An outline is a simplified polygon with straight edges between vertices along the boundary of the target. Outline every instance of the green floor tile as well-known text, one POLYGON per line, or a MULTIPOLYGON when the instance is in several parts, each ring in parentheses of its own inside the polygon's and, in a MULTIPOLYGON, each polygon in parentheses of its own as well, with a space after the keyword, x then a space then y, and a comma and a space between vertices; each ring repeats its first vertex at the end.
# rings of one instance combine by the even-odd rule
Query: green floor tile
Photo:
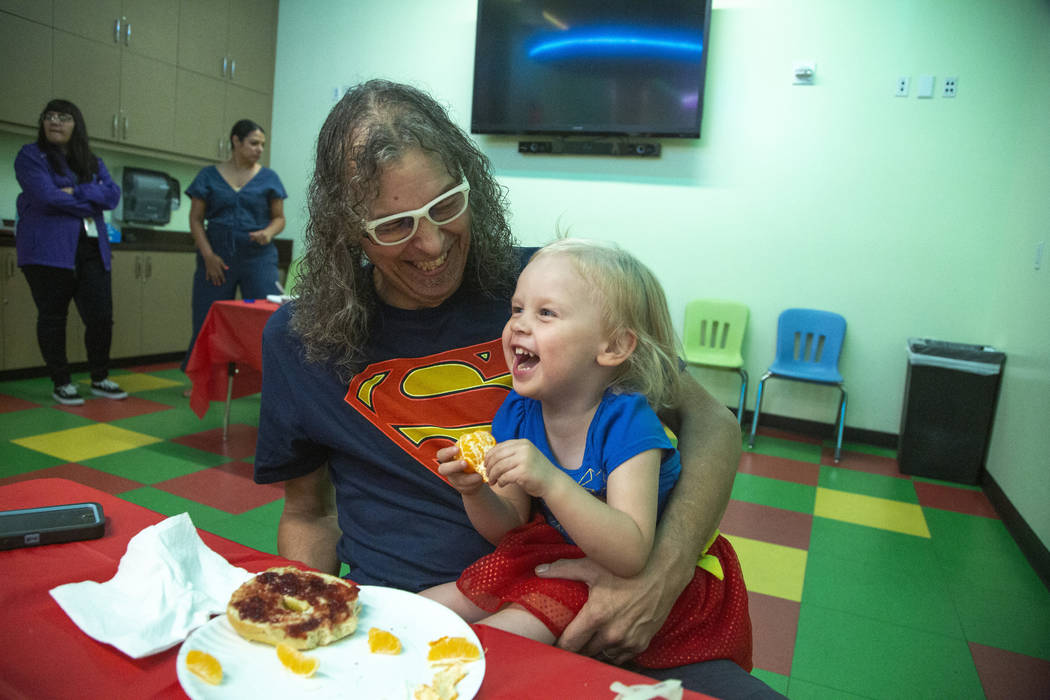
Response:
POLYGON ((945 575, 936 563, 930 564, 930 557, 904 556, 899 552, 853 559, 829 554, 826 548, 811 545, 807 559, 802 603, 853 613, 871 619, 962 639, 963 632, 945 575))
POLYGON ((821 466, 818 483, 822 487, 863 495, 910 503, 919 503, 914 486, 910 480, 829 466, 821 466))
POLYGON ((867 700, 880 697, 877 693, 873 693, 861 695, 850 693, 794 678, 792 678, 787 691, 782 691, 792 700, 867 700))
POLYGON ((1036 601, 1050 599, 1050 594, 1000 520, 967 515, 925 507, 924 512, 938 559, 944 568, 952 570, 954 580, 963 585, 974 585, 997 591, 1004 596, 1036 601))
POLYGON ((239 514, 220 524, 221 530, 212 530, 217 534, 249 547, 272 554, 277 554, 277 522, 255 519, 246 514, 239 514))
POLYGON ((757 668, 753 668, 751 674, 782 694, 786 694, 789 686, 789 677, 778 673, 757 668))
POLYGON ((813 513, 816 495, 816 487, 773 479, 739 472, 735 478, 731 498, 738 500, 809 514, 813 513))
POLYGON ((49 378, 33 378, 0 382, 0 393, 38 403, 44 406, 50 406, 55 404, 51 394, 53 387, 49 378))
POLYGON ((112 474, 147 484, 152 484, 199 471, 229 461, 226 457, 170 442, 158 442, 144 447, 82 461, 84 465, 112 474))
POLYGON ((924 632, 802 602, 791 677, 820 686, 865 697, 898 698, 983 698, 983 690, 967 643, 963 639, 924 632))
MULTIPOLYGON (((222 415, 211 411, 202 419, 198 418, 191 410, 173 410, 156 412, 124 419, 113 421, 113 425, 167 440, 222 427, 222 415)), ((180 398, 182 402, 188 401, 180 398)))
POLYGON ((820 463, 822 449, 820 445, 815 445, 796 441, 757 435, 753 452, 762 454, 792 459, 805 462, 820 463))
POLYGON ((65 463, 63 460, 22 446, 3 439, 0 443, 0 478, 5 478, 55 466, 65 463))
MULTIPOLYGON (((842 445, 843 452, 847 451, 889 458, 890 459, 897 459, 897 449, 844 441, 842 445)), ((836 442, 834 439, 828 439, 823 442, 824 447, 830 449, 834 449, 836 442)))
POLYGON ((92 420, 85 418, 79 415, 47 406, 2 414, 4 419, 0 421, 0 440, 11 440, 95 424, 92 420))
POLYGON ((904 562, 923 561, 936 562, 935 551, 929 538, 915 536, 883 529, 867 527, 846 522, 817 516, 813 518, 810 533, 809 552, 820 552, 823 556, 864 561, 871 559, 878 561, 889 561, 899 557, 904 562))
POLYGON ((1033 597, 1004 594, 990 586, 968 584, 962 581, 953 581, 951 585, 952 594, 967 640, 1050 661, 1050 594, 1043 590, 1043 595, 1033 597))

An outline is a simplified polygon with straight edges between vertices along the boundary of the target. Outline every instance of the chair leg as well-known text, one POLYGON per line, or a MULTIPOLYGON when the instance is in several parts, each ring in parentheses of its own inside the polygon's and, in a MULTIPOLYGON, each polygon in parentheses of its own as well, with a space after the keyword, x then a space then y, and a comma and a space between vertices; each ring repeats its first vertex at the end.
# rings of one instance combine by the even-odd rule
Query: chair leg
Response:
POLYGON ((837 465, 840 461, 847 402, 847 395, 844 387, 840 386, 841 396, 839 410, 839 416, 836 446, 834 456, 834 461, 837 465))
POLYGON ((752 421, 748 446, 749 450, 753 448, 759 419, 761 403, 763 394, 764 383, 771 375, 767 373, 761 378, 756 397, 755 409, 752 421))
POLYGON ((748 373, 743 368, 739 368, 738 371, 741 377, 741 386, 737 412, 738 426, 742 427, 743 414, 745 410, 746 394, 748 382, 748 373))

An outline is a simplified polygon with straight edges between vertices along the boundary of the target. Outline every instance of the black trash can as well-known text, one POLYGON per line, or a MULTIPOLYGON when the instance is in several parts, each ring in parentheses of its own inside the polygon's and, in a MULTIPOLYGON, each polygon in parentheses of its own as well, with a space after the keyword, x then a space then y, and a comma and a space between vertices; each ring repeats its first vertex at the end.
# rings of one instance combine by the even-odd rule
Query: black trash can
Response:
POLYGON ((911 337, 908 341, 908 367, 898 448, 898 462, 902 473, 970 484, 978 483, 983 470, 998 397, 1005 354, 987 346, 956 343, 911 337))

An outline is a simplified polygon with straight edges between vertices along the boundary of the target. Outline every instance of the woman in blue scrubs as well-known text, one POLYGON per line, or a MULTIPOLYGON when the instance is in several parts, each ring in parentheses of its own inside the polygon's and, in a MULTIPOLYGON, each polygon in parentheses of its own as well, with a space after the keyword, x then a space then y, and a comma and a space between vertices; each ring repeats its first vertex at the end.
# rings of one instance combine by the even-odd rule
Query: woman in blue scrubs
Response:
POLYGON ((285 227, 283 200, 288 196, 277 174, 259 163, 267 140, 263 128, 246 118, 237 122, 230 131, 231 155, 228 161, 201 170, 185 192, 191 199, 189 218, 191 233, 198 252, 193 284, 192 309, 193 330, 190 345, 182 366, 184 371, 200 329, 213 302, 234 299, 239 287, 242 299, 256 299, 279 293, 277 251, 271 240, 285 227))

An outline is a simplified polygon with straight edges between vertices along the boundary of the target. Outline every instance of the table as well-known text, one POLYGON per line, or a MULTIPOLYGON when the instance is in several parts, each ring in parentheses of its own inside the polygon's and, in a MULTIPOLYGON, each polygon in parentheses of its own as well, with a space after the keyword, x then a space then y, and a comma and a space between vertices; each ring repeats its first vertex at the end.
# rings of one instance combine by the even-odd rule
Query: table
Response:
MULTIPOLYGON (((76 627, 47 592, 56 585, 85 580, 105 581, 113 577, 130 538, 144 528, 163 520, 165 516, 90 487, 64 479, 34 479, 0 486, 0 509, 23 508, 89 501, 100 502, 106 514, 106 533, 101 539, 0 551, 0 607, 4 612, 4 635, 0 647, 0 698, 186 698, 176 676, 177 647, 143 659, 132 660, 113 647, 93 640, 76 627)), ((477 697, 481 700, 531 697, 614 698, 608 686, 616 680, 629 685, 654 682, 646 677, 482 625, 473 626, 486 652, 487 673, 477 697)), ((202 541, 233 564, 253 572, 290 563, 287 559, 250 548, 201 530, 202 541)), ((686 698, 706 698, 702 694, 685 691, 686 698)))
POLYGON ((208 410, 210 401, 225 401, 223 439, 228 435, 230 403, 232 399, 257 393, 261 390, 262 356, 262 332, 269 317, 279 308, 278 304, 263 300, 232 300, 213 303, 197 337, 185 371, 192 383, 190 407, 201 418, 208 410))

